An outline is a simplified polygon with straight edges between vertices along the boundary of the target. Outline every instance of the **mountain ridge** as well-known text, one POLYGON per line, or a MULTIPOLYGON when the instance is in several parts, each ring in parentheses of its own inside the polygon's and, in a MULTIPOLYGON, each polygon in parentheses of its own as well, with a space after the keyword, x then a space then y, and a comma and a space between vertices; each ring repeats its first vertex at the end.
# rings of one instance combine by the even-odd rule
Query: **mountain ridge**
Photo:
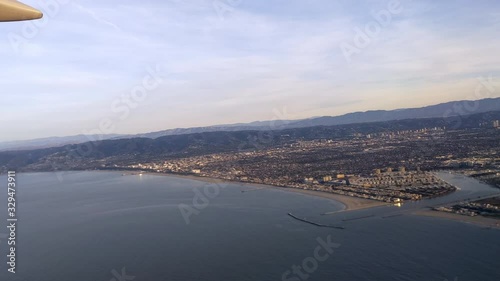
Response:
POLYGON ((411 130, 432 129, 439 129, 444 131, 467 130, 477 130, 483 128, 490 131, 494 131, 492 122, 500 119, 500 111, 495 111, 464 116, 459 117, 410 119, 385 122, 376 122, 329 126, 321 126, 286 129, 265 132, 256 130, 229 132, 209 132, 190 134, 166 136, 154 139, 148 138, 136 138, 113 140, 106 140, 34 150, 0 152, 0 173, 12 169, 22 171, 44 171, 94 169, 116 164, 120 165, 141 162, 162 161, 166 159, 205 155, 216 153, 231 153, 250 152, 266 148, 288 146, 301 141, 324 140, 342 140, 356 138, 371 138, 367 135, 411 130))
POLYGON ((205 132, 228 131, 259 130, 269 130, 306 127, 313 126, 328 126, 343 125, 361 123, 378 122, 399 120, 443 117, 450 117, 462 115, 468 115, 500 110, 500 98, 488 98, 479 100, 464 100, 447 102, 418 108, 406 108, 390 110, 373 110, 353 112, 337 116, 324 116, 293 120, 279 120, 257 121, 247 123, 243 123, 186 128, 178 128, 133 135, 128 135, 131 137, 139 137, 154 138, 171 135, 199 133, 205 132), (457 109, 471 102, 478 103, 476 110, 463 113, 463 110, 457 109))
POLYGON ((384 122, 397 120, 448 117, 474 114, 500 110, 500 98, 488 98, 479 100, 467 100, 453 101, 427 106, 416 108, 406 108, 390 110, 377 110, 359 111, 336 116, 324 116, 293 120, 278 120, 256 121, 251 122, 186 128, 176 128, 146 133, 132 134, 120 134, 93 136, 78 135, 74 136, 46 138, 22 141, 0 142, 0 151, 46 148, 69 144, 77 144, 86 142, 92 139, 104 140, 111 139, 146 138, 154 139, 165 136, 180 135, 210 132, 230 132, 252 130, 256 130, 265 131, 320 126, 329 126, 376 122, 384 122), (471 107, 470 103, 474 103, 474 110, 470 110, 471 107))

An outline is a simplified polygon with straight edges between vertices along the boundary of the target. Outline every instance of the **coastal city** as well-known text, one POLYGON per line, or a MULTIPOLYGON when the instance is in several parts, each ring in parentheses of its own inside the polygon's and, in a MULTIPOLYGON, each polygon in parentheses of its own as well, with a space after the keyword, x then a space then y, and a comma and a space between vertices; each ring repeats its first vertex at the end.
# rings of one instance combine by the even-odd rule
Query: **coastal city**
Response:
MULTIPOLYGON (((213 141, 202 135, 187 135, 182 142, 170 144, 182 148, 176 152, 161 153, 143 152, 133 140, 116 141, 117 145, 102 144, 107 150, 92 151, 96 156, 80 157, 69 150, 49 151, 47 156, 42 156, 20 168, 21 171, 92 170, 117 170, 185 175, 216 179, 324 192, 391 203, 400 203, 425 199, 446 195, 455 191, 456 187, 438 178, 434 173, 443 170, 463 174, 500 188, 500 131, 497 120, 490 122, 478 122, 475 127, 453 130, 438 126, 401 130, 384 127, 373 129, 368 125, 350 125, 342 127, 319 128, 289 130, 249 133, 249 141, 232 142, 230 147, 224 144, 227 138, 227 133, 212 133, 213 141), (216 144, 220 139, 223 145, 216 144), (117 146, 123 149, 117 152, 117 146), (324 137, 332 134, 331 138, 324 137), (268 136, 259 138, 255 136, 268 136)), ((420 121, 413 121, 406 127, 417 127, 420 121)), ((395 120, 394 127, 403 126, 395 120)))
POLYGON ((114 164, 101 167, 107 169, 141 170, 160 173, 171 173, 277 186, 313 190, 388 202, 402 202, 408 200, 419 200, 444 195, 454 191, 455 187, 441 180, 434 175, 433 171, 446 170, 466 172, 472 175, 480 174, 482 180, 498 185, 500 177, 500 152, 497 145, 500 130, 446 131, 442 128, 426 128, 417 130, 388 132, 364 135, 356 134, 351 138, 342 140, 324 139, 308 141, 300 141, 284 146, 258 150, 227 153, 219 153, 188 157, 178 157, 162 161, 156 161, 124 165, 114 164))
POLYGON ((50 281, 74 279, 100 281, 167 281, 269 280, 292 281, 500 281, 500 0, 474 1, 399 0, 315 1, 221 0, 76 1, 54 0, 0 0, 0 28, 3 35, 1 79, 3 101, 0 116, 0 179, 3 223, 0 227, 0 281, 50 281))
POLYGON ((500 197, 495 197, 491 198, 469 202, 464 202, 456 204, 449 206, 443 206, 432 208, 437 211, 451 213, 460 215, 473 217, 478 216, 482 216, 490 218, 500 219, 500 197))

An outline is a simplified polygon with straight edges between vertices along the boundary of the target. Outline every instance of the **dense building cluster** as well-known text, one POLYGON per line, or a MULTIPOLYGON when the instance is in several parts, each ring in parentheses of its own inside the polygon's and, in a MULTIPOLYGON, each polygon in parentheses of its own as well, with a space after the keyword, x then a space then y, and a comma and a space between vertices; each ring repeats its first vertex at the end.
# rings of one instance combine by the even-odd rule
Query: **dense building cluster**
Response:
MULTIPOLYGON (((163 173, 187 174, 228 180, 323 191, 390 202, 405 200, 417 200, 442 195, 453 191, 454 187, 436 178, 431 172, 444 169, 467 172, 485 182, 496 184, 500 183, 500 130, 490 126, 453 130, 443 127, 422 128, 411 130, 375 130, 369 133, 349 132, 353 127, 345 127, 341 133, 325 138, 331 128, 298 129, 294 131, 279 131, 253 134, 252 145, 240 134, 229 135, 213 133, 205 138, 191 136, 166 139, 162 142, 142 139, 127 141, 104 142, 89 152, 90 156, 81 157, 59 150, 42 152, 47 153, 21 169, 27 171, 106 169, 142 170, 163 173), (276 141, 270 143, 269 135, 276 141)), ((367 124, 365 130, 371 130, 367 124)), ((32 153, 24 157, 31 157, 32 153)))
POLYGON ((485 130, 446 131, 442 128, 433 128, 410 131, 399 131, 365 135, 356 134, 346 139, 323 139, 307 141, 300 141, 284 146, 251 151, 213 154, 188 157, 178 157, 161 161, 123 165, 115 165, 115 168, 139 169, 167 173, 194 174, 199 176, 288 187, 316 190, 389 202, 404 200, 418 200, 446 194, 456 189, 434 176, 430 171, 440 169, 475 169, 481 167, 499 168, 500 161, 498 141, 498 132, 485 130))
POLYGON ((480 215, 482 216, 496 218, 500 218, 500 197, 493 198, 472 202, 465 202, 461 203, 451 206, 445 206, 434 208, 437 212, 438 211, 453 213, 466 216, 476 216, 480 215))

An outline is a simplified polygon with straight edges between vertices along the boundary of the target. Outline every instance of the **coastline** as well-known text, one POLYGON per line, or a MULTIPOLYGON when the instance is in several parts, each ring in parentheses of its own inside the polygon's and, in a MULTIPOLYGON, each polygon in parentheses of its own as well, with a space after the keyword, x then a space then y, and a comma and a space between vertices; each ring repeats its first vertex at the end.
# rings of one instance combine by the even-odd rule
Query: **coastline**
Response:
POLYGON ((209 183, 230 183, 239 184, 244 186, 259 187, 264 189, 266 188, 296 193, 308 196, 318 197, 335 201, 344 205, 344 209, 336 212, 328 213, 326 214, 331 214, 344 211, 351 211, 389 205, 388 203, 379 201, 342 195, 320 191, 299 189, 297 188, 285 187, 281 187, 263 184, 246 182, 234 181, 215 178, 190 175, 169 174, 165 173, 143 172, 144 175, 162 176, 182 178, 209 183))
MULTIPOLYGON (((200 182, 211 183, 215 184, 230 183, 237 184, 242 186, 255 187, 243 192, 253 191, 257 191, 261 189, 273 189, 288 192, 293 192, 307 196, 312 196, 332 200, 343 205, 344 209, 336 211, 324 213, 321 215, 329 215, 341 212, 360 210, 390 205, 389 203, 373 200, 313 190, 309 190, 287 187, 281 187, 263 184, 230 180, 192 175, 186 175, 170 173, 162 173, 142 171, 118 170, 73 170, 71 171, 58 171, 61 172, 112 172, 120 173, 124 176, 139 176, 139 174, 155 176, 172 177, 193 180, 200 182)), ((474 225, 485 228, 489 228, 500 229, 500 220, 493 219, 480 216, 471 217, 450 213, 435 211, 428 209, 420 209, 411 213, 411 215, 431 217, 439 219, 446 219, 474 225)), ((33 172, 36 173, 48 173, 46 172, 33 172)))
POLYGON ((334 212, 326 213, 324 214, 332 214, 345 211, 352 211, 372 208, 382 206, 387 206, 389 203, 373 200, 343 195, 312 190, 307 190, 295 188, 287 188, 271 186, 269 187, 285 191, 299 193, 304 195, 313 196, 319 197, 332 200, 342 204, 346 207, 342 210, 334 212))
MULTIPOLYGON (((500 229, 500 220, 485 217, 481 216, 476 216, 472 217, 453 213, 431 210, 433 209, 421 209, 413 213, 414 215, 445 219, 450 220, 471 224, 482 227, 500 229)), ((439 177, 437 173, 440 172, 447 172, 454 175, 461 176, 469 178, 469 176, 465 174, 459 172, 453 171, 443 171, 445 170, 433 172, 437 177, 445 181, 447 181, 439 177)), ((488 185, 493 188, 498 188, 498 187, 487 182, 474 178, 473 179, 484 184, 488 185)), ((453 183, 448 182, 449 184, 453 183)))
MULTIPOLYGON (((184 175, 163 173, 143 172, 142 174, 157 176, 162 176, 182 178, 209 183, 232 183, 252 187, 259 187, 263 189, 268 188, 288 192, 292 192, 308 196, 312 196, 332 200, 341 204, 344 205, 344 209, 337 211, 325 213, 322 215, 330 215, 341 212, 351 211, 374 208, 388 205, 388 203, 379 201, 325 192, 320 191, 299 189, 297 188, 283 187, 254 183, 234 181, 215 178, 190 175, 184 175)), ((500 220, 492 219, 479 216, 475 217, 469 217, 456 214, 434 211, 432 210, 422 209, 412 213, 413 215, 422 216, 452 220, 467 223, 473 224, 477 226, 500 229, 500 220)))
POLYGON ((466 223, 472 224, 478 226, 500 229, 500 220, 478 216, 473 217, 460 215, 458 214, 443 212, 431 210, 420 210, 413 213, 414 215, 445 219, 466 223))

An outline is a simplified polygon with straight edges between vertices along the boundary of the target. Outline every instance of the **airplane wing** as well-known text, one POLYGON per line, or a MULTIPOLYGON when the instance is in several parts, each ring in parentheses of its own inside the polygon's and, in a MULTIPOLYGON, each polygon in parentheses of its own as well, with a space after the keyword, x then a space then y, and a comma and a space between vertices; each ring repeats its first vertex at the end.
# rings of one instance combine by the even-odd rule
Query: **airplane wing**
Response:
POLYGON ((28 20, 39 19, 43 17, 43 13, 27 5, 22 3, 15 0, 0 0, 0 22, 17 21, 28 20))

